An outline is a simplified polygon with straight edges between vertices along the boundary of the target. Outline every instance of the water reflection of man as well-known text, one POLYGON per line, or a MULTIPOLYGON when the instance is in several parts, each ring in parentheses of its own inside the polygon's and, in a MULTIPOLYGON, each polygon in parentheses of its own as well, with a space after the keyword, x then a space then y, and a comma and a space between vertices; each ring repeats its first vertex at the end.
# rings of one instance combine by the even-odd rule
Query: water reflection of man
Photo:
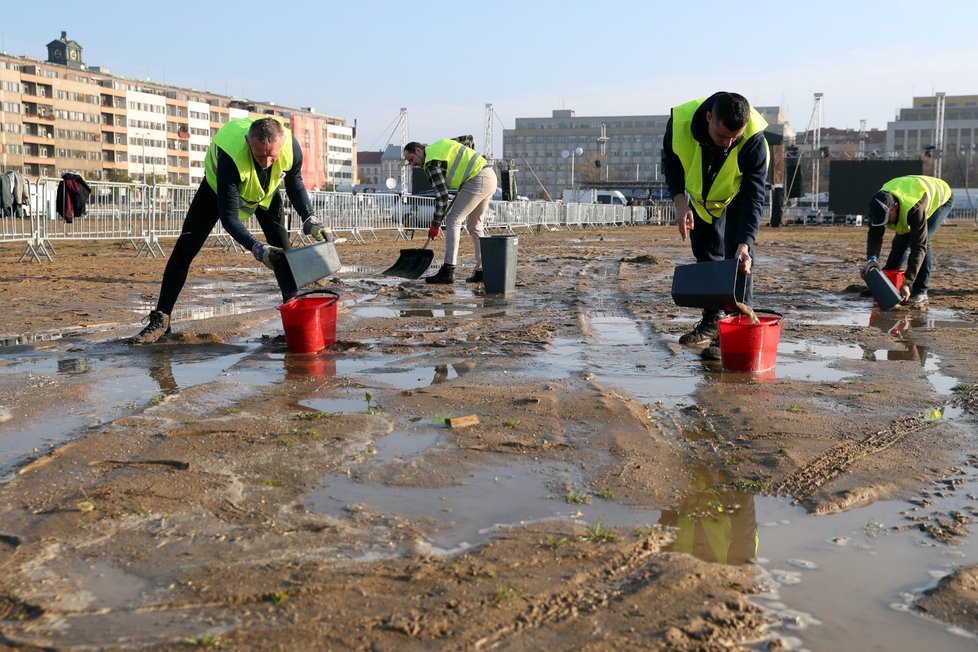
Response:
POLYGON ((161 394, 166 395, 175 394, 179 389, 174 377, 172 369, 171 359, 169 354, 163 355, 151 355, 149 363, 149 375, 158 385, 161 394))
MULTIPOLYGON (((449 374, 448 365, 435 365, 435 372, 431 385, 439 384, 449 380, 449 374)), ((465 361, 458 363, 453 363, 451 366, 455 371, 458 377, 462 376, 470 372, 475 367, 475 363, 470 361, 465 361)))
POLYGON ((704 561, 733 565, 745 564, 755 558, 758 547, 758 537, 753 493, 720 489, 728 480, 721 472, 705 468, 697 474, 695 488, 675 510, 662 510, 659 525, 674 527, 677 531, 675 540, 669 547, 670 551, 691 554, 704 561))
MULTIPOLYGON (((913 320, 908 313, 895 313, 888 311, 875 311, 871 314, 869 325, 874 326, 887 333, 895 336, 898 343, 904 347, 900 349, 889 349, 886 353, 886 360, 905 360, 919 362, 922 366, 926 361, 926 349, 915 342, 908 336, 912 325, 921 325, 920 320, 913 320)), ((863 346, 864 353, 863 358, 872 361, 876 361, 876 354, 872 349, 863 346)))

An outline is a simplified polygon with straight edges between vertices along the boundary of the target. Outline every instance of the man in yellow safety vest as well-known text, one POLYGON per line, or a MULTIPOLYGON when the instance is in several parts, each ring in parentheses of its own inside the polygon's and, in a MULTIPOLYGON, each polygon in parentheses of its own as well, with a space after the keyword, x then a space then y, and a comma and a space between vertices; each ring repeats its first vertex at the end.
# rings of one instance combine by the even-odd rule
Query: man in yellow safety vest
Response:
POLYGON ((475 261, 474 274, 465 281, 475 283, 483 281, 482 259, 479 239, 484 235, 483 222, 491 198, 497 187, 498 181, 491 164, 474 150, 471 136, 454 139, 442 139, 427 145, 412 141, 404 147, 404 159, 409 164, 423 169, 431 182, 435 192, 435 209, 428 236, 433 239, 438 237, 443 219, 446 227, 446 242, 444 263, 436 274, 425 279, 428 284, 454 284, 454 276, 463 219, 474 245, 475 261), (449 203, 449 190, 457 191, 453 201, 449 203))
MULTIPOLYGON (((769 152, 763 132, 768 124, 742 95, 719 91, 707 98, 690 101, 672 109, 663 142, 662 161, 667 187, 674 203, 677 224, 682 240, 690 239, 692 252, 697 262, 738 259, 741 273, 747 275, 742 302, 750 306, 752 290, 751 272, 754 255, 753 248, 759 229, 764 200, 769 152)), ((703 309, 702 320, 679 340, 681 344, 692 346, 707 344, 701 355, 704 359, 718 360, 720 356, 717 320, 720 311, 703 309)))
POLYGON ((916 309, 924 308, 928 302, 929 279, 932 269, 932 257, 930 239, 953 208, 953 197, 949 185, 940 179, 919 174, 895 178, 885 183, 871 200, 867 214, 869 230, 867 236, 867 261, 862 271, 863 277, 872 267, 878 267, 877 258, 881 251, 885 228, 893 229, 895 233, 884 269, 889 270, 899 269, 906 255, 907 265, 904 280, 899 290, 905 306, 916 309))
POLYGON ((165 268, 156 308, 147 317, 148 325, 130 341, 134 344, 150 344, 170 333, 170 315, 186 279, 190 265, 219 219, 225 231, 260 262, 274 271, 284 300, 288 300, 297 291, 295 281, 285 263, 284 252, 291 248, 279 186, 283 185, 293 207, 303 220, 303 232, 318 240, 333 240, 332 232, 318 221, 301 177, 302 151, 290 131, 275 117, 250 117, 230 121, 216 133, 205 156, 205 177, 196 192, 186 215, 180 234, 165 268), (264 243, 253 237, 244 223, 254 216, 268 243, 264 243))

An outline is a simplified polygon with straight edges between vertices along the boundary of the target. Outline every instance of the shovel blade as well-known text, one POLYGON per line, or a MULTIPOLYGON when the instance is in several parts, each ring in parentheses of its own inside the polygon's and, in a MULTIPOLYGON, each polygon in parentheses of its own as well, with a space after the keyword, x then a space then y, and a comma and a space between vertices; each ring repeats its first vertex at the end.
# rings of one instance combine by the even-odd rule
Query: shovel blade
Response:
POLYGON ((386 276, 394 276, 413 280, 419 278, 428 270, 434 257, 434 250, 424 248, 422 249, 402 249, 398 258, 392 266, 382 273, 386 276))

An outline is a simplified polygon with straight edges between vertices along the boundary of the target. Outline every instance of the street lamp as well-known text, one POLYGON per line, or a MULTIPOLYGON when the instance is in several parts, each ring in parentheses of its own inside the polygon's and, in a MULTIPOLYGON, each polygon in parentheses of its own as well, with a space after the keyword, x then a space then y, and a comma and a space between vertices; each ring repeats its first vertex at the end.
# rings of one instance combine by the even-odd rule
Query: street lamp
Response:
POLYGON ((573 151, 563 150, 561 153, 562 158, 566 159, 570 157, 570 188, 574 189, 574 161, 577 156, 583 155, 584 151, 582 147, 576 147, 573 151))
POLYGON ((147 180, 146 155, 145 142, 147 136, 151 135, 151 132, 133 132, 132 135, 140 138, 142 165, 142 182, 145 184, 147 180))
POLYGON ((978 146, 975 143, 961 148, 966 150, 965 183, 965 192, 967 200, 967 207, 970 211, 972 204, 970 194, 970 171, 972 164, 972 157, 973 153, 978 146))

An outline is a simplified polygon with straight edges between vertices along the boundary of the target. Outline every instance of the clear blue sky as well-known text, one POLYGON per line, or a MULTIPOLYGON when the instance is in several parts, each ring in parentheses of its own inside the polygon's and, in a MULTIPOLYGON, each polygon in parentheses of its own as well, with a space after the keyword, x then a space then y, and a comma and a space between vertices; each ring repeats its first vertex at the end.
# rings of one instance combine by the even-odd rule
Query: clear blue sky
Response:
POLYGON ((173 0, 154 3, 90 0, 83 3, 50 2, 42 9, 29 2, 5 2, 0 33, 5 53, 46 59, 46 44, 64 32, 82 45, 85 63, 107 67, 111 73, 296 107, 313 106, 319 112, 357 120, 360 150, 378 149, 401 138, 393 130, 401 106, 409 109, 410 139, 424 142, 470 132, 483 144, 485 103, 492 103, 496 114, 495 155, 502 153, 502 127, 512 128, 515 117, 549 116, 554 108, 574 109, 579 116, 666 114, 672 105, 722 89, 742 92, 755 105, 783 105, 791 127, 800 131, 810 126, 814 92, 823 92, 823 127, 858 128, 862 118, 869 128, 883 128, 916 94, 978 94, 978 1, 969 0, 922 3, 905 0, 857 0, 721 2, 661 2, 657 0, 444 2, 440 0, 349 2, 222 2, 173 0))

